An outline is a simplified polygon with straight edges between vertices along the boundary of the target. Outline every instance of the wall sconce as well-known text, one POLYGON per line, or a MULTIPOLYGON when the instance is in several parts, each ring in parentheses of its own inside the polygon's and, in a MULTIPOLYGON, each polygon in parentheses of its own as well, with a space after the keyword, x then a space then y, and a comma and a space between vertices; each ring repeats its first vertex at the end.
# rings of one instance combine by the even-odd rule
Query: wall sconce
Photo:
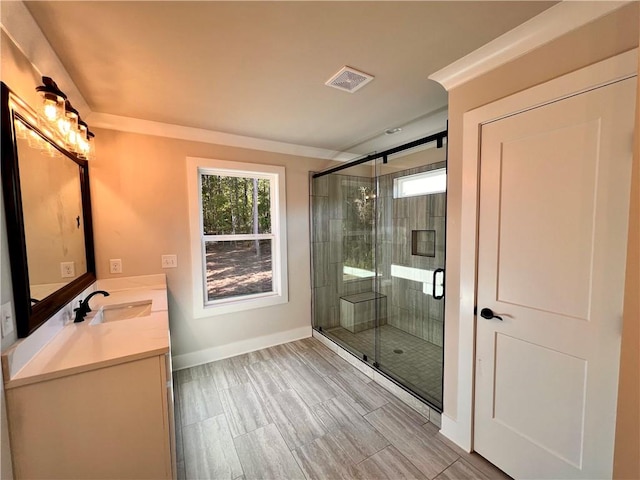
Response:
POLYGON ((38 113, 39 121, 44 130, 52 131, 65 147, 82 159, 93 159, 93 139, 95 135, 89 131, 88 126, 80 117, 79 113, 71 104, 66 95, 58 87, 55 81, 49 77, 42 76, 43 85, 35 88, 42 100, 38 113))

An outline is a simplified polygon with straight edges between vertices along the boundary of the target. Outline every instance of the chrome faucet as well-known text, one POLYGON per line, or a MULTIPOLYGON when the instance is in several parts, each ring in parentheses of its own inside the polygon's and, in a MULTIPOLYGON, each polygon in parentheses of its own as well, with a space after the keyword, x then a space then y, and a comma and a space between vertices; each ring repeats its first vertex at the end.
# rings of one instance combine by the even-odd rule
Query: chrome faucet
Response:
POLYGON ((106 297, 110 295, 108 292, 102 290, 98 290, 89 294, 85 299, 80 301, 79 307, 74 309, 75 315, 74 323, 78 323, 84 321, 86 314, 92 310, 89 306, 89 301, 93 296, 97 294, 101 294, 106 297))

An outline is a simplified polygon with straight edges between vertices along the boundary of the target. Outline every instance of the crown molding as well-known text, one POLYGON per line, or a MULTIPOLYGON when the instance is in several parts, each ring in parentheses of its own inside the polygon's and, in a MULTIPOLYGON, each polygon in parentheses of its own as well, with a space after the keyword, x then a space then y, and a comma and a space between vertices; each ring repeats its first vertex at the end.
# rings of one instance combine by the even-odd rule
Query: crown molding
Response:
POLYGON ((291 155, 338 161, 347 161, 353 159, 356 155, 332 150, 294 144, 232 134, 202 129, 133 118, 96 112, 92 112, 87 118, 91 127, 170 138, 214 144, 291 155))
POLYGON ((427 77, 439 83, 448 91, 527 53, 565 34, 631 3, 631 1, 609 1, 581 2, 564 0, 456 61, 427 77))

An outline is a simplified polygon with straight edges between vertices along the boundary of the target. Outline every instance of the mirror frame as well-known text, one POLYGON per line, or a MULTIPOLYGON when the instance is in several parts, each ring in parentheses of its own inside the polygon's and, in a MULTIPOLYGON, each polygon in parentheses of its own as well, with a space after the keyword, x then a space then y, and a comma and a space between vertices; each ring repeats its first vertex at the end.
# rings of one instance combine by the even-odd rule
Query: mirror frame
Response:
POLYGON ((2 181, 8 242, 15 309, 15 318, 18 338, 23 338, 34 332, 42 324, 71 301, 85 289, 96 281, 95 260, 89 180, 88 162, 61 147, 57 143, 50 139, 31 121, 11 107, 11 101, 19 105, 25 105, 23 101, 11 91, 5 83, 1 82, 0 127, 2 181), (69 159, 75 162, 79 168, 84 228, 87 271, 50 295, 33 304, 31 302, 20 180, 17 146, 14 121, 17 117, 69 159))

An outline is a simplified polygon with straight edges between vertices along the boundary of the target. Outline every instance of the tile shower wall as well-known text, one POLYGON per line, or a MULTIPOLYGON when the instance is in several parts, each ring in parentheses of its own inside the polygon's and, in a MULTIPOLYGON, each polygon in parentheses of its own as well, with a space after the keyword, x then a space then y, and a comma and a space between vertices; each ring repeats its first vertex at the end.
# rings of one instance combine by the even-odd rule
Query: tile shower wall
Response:
POLYGON ((393 199, 393 179, 400 177, 445 167, 445 161, 433 164, 385 175, 379 178, 378 239, 378 257, 380 277, 378 291, 387 296, 389 309, 387 323, 408 333, 442 347, 443 337, 444 300, 435 300, 431 295, 423 294, 423 283, 391 276, 391 264, 430 270, 444 268, 446 207, 446 193, 397 199, 393 199), (435 230, 435 257, 412 255, 411 239, 413 230, 435 230))
MULTIPOLYGON (((355 279, 344 280, 343 275, 344 258, 343 245, 343 237, 350 232, 346 231, 347 204, 354 198, 347 198, 349 192, 358 186, 371 189, 375 186, 372 178, 356 176, 332 174, 313 179, 311 192, 312 224, 312 241, 313 253, 312 258, 314 294, 314 326, 326 329, 340 326, 340 297, 373 291, 373 278, 355 279)), ((373 236, 373 230, 368 234, 373 236)))

